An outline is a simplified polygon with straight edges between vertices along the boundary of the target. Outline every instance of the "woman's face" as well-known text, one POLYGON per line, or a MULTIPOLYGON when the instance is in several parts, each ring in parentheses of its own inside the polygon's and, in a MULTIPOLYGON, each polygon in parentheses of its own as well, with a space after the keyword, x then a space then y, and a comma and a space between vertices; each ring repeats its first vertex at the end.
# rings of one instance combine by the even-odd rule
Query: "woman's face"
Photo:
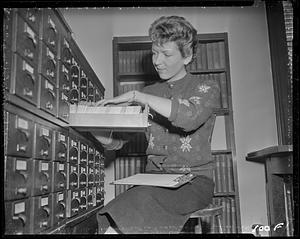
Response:
POLYGON ((165 43, 161 45, 152 45, 152 58, 153 64, 161 79, 170 81, 174 81, 180 79, 185 76, 186 72, 185 67, 185 65, 189 63, 189 57, 186 58, 182 57, 181 52, 180 52, 176 43, 172 41, 165 43))

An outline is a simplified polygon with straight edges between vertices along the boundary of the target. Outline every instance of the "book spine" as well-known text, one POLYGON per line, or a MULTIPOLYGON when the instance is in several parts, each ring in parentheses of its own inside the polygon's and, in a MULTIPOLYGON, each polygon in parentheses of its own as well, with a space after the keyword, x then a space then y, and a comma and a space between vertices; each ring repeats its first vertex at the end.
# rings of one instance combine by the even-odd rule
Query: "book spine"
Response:
POLYGON ((231 221, 231 203, 230 198, 225 198, 226 200, 226 222, 227 220, 226 231, 227 233, 231 233, 232 222, 231 221))
POLYGON ((221 70, 223 68, 225 68, 225 45, 224 41, 220 41, 219 44, 219 50, 220 62, 220 66, 221 70))
POLYGON ((212 172, 213 176, 213 180, 215 185, 214 188, 214 194, 218 192, 218 187, 219 185, 217 183, 217 170, 216 161, 216 157, 217 156, 213 155, 212 154, 213 160, 215 163, 215 167, 214 167, 212 172))
POLYGON ((218 191, 217 192, 219 193, 223 191, 222 185, 221 172, 221 164, 220 155, 216 155, 216 160, 217 176, 217 186, 218 184, 217 189, 218 191))
POLYGON ((208 43, 206 44, 207 48, 207 65, 208 69, 213 69, 214 67, 213 51, 213 43, 208 43))
POLYGON ((237 228, 235 227, 237 227, 236 212, 235 200, 234 198, 230 198, 231 202, 231 220, 232 218, 231 227, 231 231, 232 233, 236 233, 237 232, 237 228))
POLYGON ((228 178, 226 167, 226 155, 222 154, 224 155, 220 155, 221 157, 221 163, 222 179, 222 189, 223 191, 221 192, 227 192, 228 178))
POLYGON ((118 58, 119 66, 119 73, 122 74, 123 72, 123 60, 124 54, 123 56, 123 51, 119 51, 118 54, 119 54, 118 58))
POLYGON ((199 71, 202 69, 203 69, 202 62, 202 56, 203 52, 202 54, 201 44, 199 42, 196 52, 196 60, 195 58, 196 66, 196 70, 199 71))
POLYGON ((201 55, 202 69, 204 70, 208 69, 207 54, 207 45, 204 43, 203 43, 199 46, 201 46, 201 55))
POLYGON ((213 74, 213 78, 214 80, 218 85, 220 90, 219 101, 217 107, 220 108, 221 108, 222 104, 221 88, 220 83, 220 75, 218 74, 213 74))
POLYGON ((216 69, 220 69, 220 57, 219 52, 220 54, 219 49, 219 42, 214 42, 212 43, 213 57, 213 68, 216 69))
POLYGON ((129 53, 130 59, 130 71, 131 73, 135 73, 136 72, 135 65, 135 51, 129 51, 130 55, 129 53))
POLYGON ((226 154, 227 160, 226 159, 227 164, 227 168, 228 182, 228 192, 234 192, 234 184, 233 165, 232 158, 231 154, 228 154, 227 156, 226 154))
POLYGON ((227 90, 226 76, 225 73, 220 73, 220 81, 221 91, 222 103, 222 107, 224 108, 228 108, 227 90))

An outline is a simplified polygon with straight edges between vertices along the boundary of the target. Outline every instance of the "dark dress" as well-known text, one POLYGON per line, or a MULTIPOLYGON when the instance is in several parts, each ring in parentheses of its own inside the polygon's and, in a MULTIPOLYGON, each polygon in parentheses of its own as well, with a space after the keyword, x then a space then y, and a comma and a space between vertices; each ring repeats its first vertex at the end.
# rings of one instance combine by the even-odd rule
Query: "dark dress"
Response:
POLYGON ((204 79, 188 73, 185 77, 172 83, 162 82, 143 88, 143 92, 171 99, 172 103, 171 114, 168 119, 154 112, 149 118, 150 126, 147 131, 146 136, 148 142, 146 172, 165 173, 184 173, 191 172, 197 175, 192 181, 176 189, 147 186, 134 186, 118 196, 99 211, 97 215, 100 230, 103 215, 109 215, 122 233, 179 233, 192 212, 206 207, 212 200, 214 188, 212 173, 214 165, 211 154, 210 140, 214 124, 213 108, 219 107, 220 90, 217 82, 211 79, 204 79))

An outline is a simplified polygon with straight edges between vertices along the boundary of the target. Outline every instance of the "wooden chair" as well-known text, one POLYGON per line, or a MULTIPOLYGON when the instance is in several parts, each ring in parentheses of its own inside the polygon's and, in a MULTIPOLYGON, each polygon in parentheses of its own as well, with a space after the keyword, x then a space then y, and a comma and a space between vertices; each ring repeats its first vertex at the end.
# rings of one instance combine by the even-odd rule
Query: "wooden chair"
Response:
MULTIPOLYGON (((206 208, 199 210, 191 214, 190 218, 197 218, 198 220, 198 225, 195 226, 195 233, 198 234, 202 234, 202 232, 201 219, 209 217, 212 217, 212 220, 215 220, 218 228, 218 233, 223 233, 221 218, 223 215, 223 206, 211 205, 206 208)), ((210 226, 211 232, 215 232, 214 228, 212 228, 213 226, 213 222, 210 226)))

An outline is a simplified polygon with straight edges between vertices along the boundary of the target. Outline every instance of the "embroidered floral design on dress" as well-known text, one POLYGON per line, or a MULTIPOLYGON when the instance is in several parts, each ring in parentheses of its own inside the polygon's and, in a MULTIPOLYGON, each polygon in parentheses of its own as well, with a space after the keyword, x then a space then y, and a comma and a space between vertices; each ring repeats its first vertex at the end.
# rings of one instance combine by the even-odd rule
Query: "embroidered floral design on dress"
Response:
POLYGON ((189 107, 190 105, 191 104, 187 101, 189 100, 183 99, 178 99, 179 103, 182 104, 183 104, 189 107))
POLYGON ((198 85, 198 91, 201 93, 207 93, 208 91, 211 87, 206 85, 198 85))
POLYGON ((188 136, 186 137, 180 138, 180 140, 182 143, 181 147, 179 148, 181 148, 183 152, 187 151, 189 152, 192 147, 190 143, 190 142, 192 138, 188 136))
POLYGON ((184 165, 178 170, 181 171, 184 173, 188 173, 191 172, 191 168, 185 165, 184 165))
POLYGON ((150 134, 148 146, 152 148, 153 150, 154 146, 154 137, 151 132, 150 134))
POLYGON ((200 104, 200 101, 201 97, 197 96, 193 96, 189 98, 190 100, 195 102, 196 104, 200 104))

